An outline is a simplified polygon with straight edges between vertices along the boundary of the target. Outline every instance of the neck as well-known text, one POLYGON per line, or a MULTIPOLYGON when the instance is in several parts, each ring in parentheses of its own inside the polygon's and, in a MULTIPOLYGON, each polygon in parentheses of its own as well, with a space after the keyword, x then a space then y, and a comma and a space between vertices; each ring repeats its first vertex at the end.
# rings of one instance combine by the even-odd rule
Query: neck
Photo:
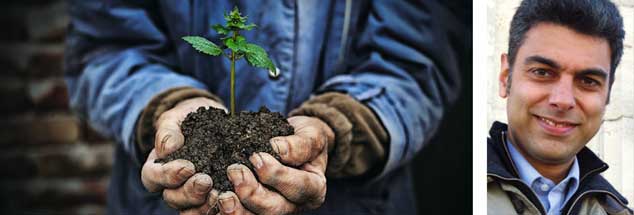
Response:
POLYGON ((526 159, 540 174, 546 178, 550 179, 552 181, 556 184, 558 184, 567 176, 570 169, 572 165, 574 160, 572 160, 562 163, 545 163, 535 159, 530 158, 530 157, 525 155, 523 151, 519 150, 526 159))
POLYGON ((511 143, 523 157, 527 160, 529 164, 539 172, 543 177, 547 178, 552 181, 556 184, 558 184, 567 176, 570 169, 574 161, 574 158, 567 161, 561 162, 545 162, 534 158, 527 154, 523 148, 517 144, 515 140, 513 140, 512 135, 508 137, 511 141, 511 143))

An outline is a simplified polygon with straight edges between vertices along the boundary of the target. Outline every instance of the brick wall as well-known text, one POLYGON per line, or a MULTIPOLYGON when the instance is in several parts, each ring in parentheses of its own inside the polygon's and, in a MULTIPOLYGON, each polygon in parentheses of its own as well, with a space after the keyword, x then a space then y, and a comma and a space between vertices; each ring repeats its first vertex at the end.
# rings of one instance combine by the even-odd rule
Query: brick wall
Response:
POLYGON ((65 31, 69 20, 66 1, 60 0, 47 1, 41 0, 15 0, 1 3, 0 12, 0 24, 3 30, 0 34, 0 198, 0 214, 105 214, 106 192, 110 170, 113 162, 113 143, 99 136, 68 109, 68 95, 63 78, 62 64, 63 60, 65 31))

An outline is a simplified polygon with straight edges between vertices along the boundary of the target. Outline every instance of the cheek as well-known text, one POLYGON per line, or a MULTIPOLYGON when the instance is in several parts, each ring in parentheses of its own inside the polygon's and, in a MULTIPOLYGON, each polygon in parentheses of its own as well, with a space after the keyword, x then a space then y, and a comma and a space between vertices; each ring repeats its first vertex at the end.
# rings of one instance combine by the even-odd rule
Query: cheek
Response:
POLYGON ((508 100, 507 108, 515 110, 516 111, 508 115, 520 115, 527 114, 529 110, 537 106, 548 97, 548 91, 549 89, 545 86, 541 86, 528 83, 520 83, 520 81, 516 81, 517 84, 512 87, 508 100))
POLYGON ((602 123, 603 117, 605 113, 606 108, 605 99, 594 97, 596 98, 583 98, 579 100, 580 104, 579 106, 581 111, 582 111, 585 118, 585 133, 591 137, 594 136, 599 129, 602 123))
POLYGON ((588 96, 583 96, 579 97, 578 101, 578 105, 580 109, 584 114, 588 121, 601 121, 605 112, 606 108, 606 100, 607 96, 590 95, 588 96))

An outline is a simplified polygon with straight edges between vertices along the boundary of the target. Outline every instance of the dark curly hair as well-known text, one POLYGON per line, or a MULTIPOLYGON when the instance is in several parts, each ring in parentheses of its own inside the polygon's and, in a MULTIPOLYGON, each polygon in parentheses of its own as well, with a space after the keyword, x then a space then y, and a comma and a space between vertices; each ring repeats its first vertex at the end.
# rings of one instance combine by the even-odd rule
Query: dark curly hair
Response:
POLYGON ((623 53, 623 41, 625 34, 623 27, 623 20, 618 10, 614 4, 608 0, 523 0, 515 13, 511 22, 508 48, 509 66, 511 68, 515 61, 517 52, 523 43, 526 33, 534 26, 540 23, 551 23, 561 25, 569 28, 579 33, 606 39, 609 44, 611 53, 611 66, 609 78, 609 86, 610 90, 614 80, 614 74, 623 53))

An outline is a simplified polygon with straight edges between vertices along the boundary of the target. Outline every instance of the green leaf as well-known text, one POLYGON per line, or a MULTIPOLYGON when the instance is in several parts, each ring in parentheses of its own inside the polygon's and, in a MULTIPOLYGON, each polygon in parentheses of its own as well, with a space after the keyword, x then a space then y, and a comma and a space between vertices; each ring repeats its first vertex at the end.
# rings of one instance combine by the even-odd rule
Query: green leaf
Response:
POLYGON ((212 25, 212 29, 213 29, 219 34, 226 35, 230 33, 230 29, 228 29, 228 28, 224 26, 219 24, 214 24, 216 25, 212 25))
POLYGON ((246 48, 247 42, 246 44, 246 39, 242 36, 237 36, 235 40, 233 39, 235 38, 228 38, 224 41, 225 45, 235 52, 244 52, 244 51, 246 48))
POLYGON ((263 68, 268 70, 270 77, 275 78, 280 75, 278 71, 266 52, 263 48, 255 44, 247 43, 244 50, 247 61, 251 66, 263 68))
POLYGON ((232 23, 230 22, 227 24, 229 29, 238 30, 251 30, 257 26, 253 23, 246 25, 243 23, 232 23))
POLYGON ((182 37, 182 39, 191 44, 193 48, 201 52, 209 55, 216 56, 220 55, 222 53, 222 49, 220 49, 217 45, 210 41, 202 37, 196 36, 184 36, 186 37, 182 37))
POLYGON ((256 25, 252 23, 251 24, 245 25, 240 29, 244 30, 251 30, 256 27, 256 25))

